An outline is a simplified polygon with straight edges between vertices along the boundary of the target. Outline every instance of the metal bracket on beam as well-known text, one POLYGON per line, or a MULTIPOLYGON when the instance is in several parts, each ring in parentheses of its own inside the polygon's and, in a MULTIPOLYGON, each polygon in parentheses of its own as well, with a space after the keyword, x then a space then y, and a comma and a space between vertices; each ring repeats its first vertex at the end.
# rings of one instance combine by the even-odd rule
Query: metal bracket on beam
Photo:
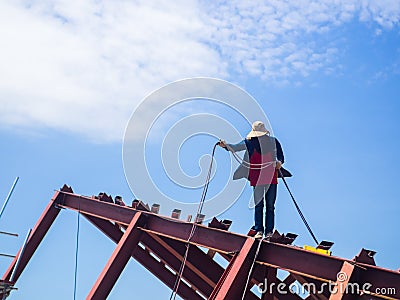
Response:
POLYGON ((100 194, 99 192, 98 199, 101 201, 110 203, 114 203, 114 202, 111 196, 110 196, 103 192, 101 192, 100 194))
POLYGON ((275 230, 271 237, 269 239, 270 242, 281 244, 288 245, 292 244, 297 237, 298 235, 293 233, 281 234, 276 230, 275 230))
POLYGON ((132 202, 132 203, 131 207, 138 210, 145 211, 150 211, 150 207, 146 204, 140 200, 136 199, 135 198, 132 202))
MULTIPOLYGON (((63 194, 62 199, 59 193, 57 196, 57 199, 54 199, 54 207, 59 210, 65 209, 59 205, 64 205, 64 203, 63 198, 65 194, 63 194)), ((69 186, 65 184, 64 184, 59 191, 62 192, 69 193, 73 194, 73 189, 69 186)), ((98 199, 97 196, 96 199, 98 199)))
POLYGON ((60 191, 70 193, 72 194, 73 192, 73 188, 72 190, 71 186, 69 186, 65 184, 64 184, 62 188, 61 187, 60 191))
POLYGON ((160 204, 158 204, 154 203, 151 208, 151 212, 152 212, 156 214, 158 214, 160 209, 160 204))
POLYGON ((126 205, 123 200, 121 196, 117 195, 118 196, 115 196, 114 200, 115 204, 123 206, 127 206, 126 205))
POLYGON ((321 241, 316 248, 319 249, 326 250, 330 250, 330 249, 333 245, 335 243, 328 241, 324 241, 326 240, 322 241, 321 241))
POLYGON ((197 214, 195 221, 195 223, 200 224, 202 224, 203 220, 204 220, 205 216, 204 214, 197 214))
POLYGON ((208 227, 213 228, 221 229, 224 230, 228 230, 232 223, 232 221, 230 220, 222 220, 220 221, 214 217, 213 217, 212 221, 208 223, 208 227))
MULTIPOLYGON (((210 223, 208 223, 208 227, 213 228, 215 228, 223 230, 228 230, 233 221, 229 220, 224 220, 220 221, 214 217, 210 223)), ((207 252, 207 255, 212 258, 215 256, 216 252, 217 251, 209 249, 207 252)))
POLYGON ((374 258, 374 255, 377 253, 374 251, 362 248, 359 254, 354 257, 353 260, 354 261, 360 263, 362 263, 372 265, 376 265, 374 258))
POLYGON ((181 214, 181 210, 179 209, 174 209, 172 212, 171 217, 175 219, 179 219, 181 214))

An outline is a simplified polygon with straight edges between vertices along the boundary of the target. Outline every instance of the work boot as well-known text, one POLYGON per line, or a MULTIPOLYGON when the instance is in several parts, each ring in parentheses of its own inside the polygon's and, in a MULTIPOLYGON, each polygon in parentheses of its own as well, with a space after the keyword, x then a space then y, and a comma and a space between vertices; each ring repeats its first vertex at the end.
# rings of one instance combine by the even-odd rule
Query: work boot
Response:
POLYGON ((263 232, 261 231, 259 231, 255 234, 254 238, 257 239, 263 238, 263 232))
POLYGON ((269 241, 273 234, 272 232, 268 233, 267 233, 265 237, 265 239, 269 241))

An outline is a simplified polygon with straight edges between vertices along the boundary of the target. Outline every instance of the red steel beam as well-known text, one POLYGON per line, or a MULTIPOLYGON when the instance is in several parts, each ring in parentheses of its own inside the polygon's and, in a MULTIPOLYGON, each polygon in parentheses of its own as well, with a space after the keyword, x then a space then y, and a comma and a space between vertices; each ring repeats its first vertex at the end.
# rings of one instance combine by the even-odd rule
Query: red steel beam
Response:
MULTIPOLYGON (((87 197, 68 193, 64 193, 63 203, 57 203, 62 207, 80 211, 90 215, 104 219, 109 220, 128 225, 133 216, 139 211, 132 208, 121 206, 111 203, 101 201, 87 197)), ((224 252, 236 252, 240 250, 246 238, 241 235, 227 232, 222 230, 210 228, 202 225, 196 225, 196 230, 191 243, 224 252), (226 238, 226 234, 237 237, 227 243, 226 238)), ((186 242, 191 231, 192 223, 189 223, 159 216, 150 212, 142 212, 149 216, 145 230, 154 231, 159 234, 164 236, 171 237, 182 242, 186 242)))
MULTIPOLYGON (((259 256, 259 261, 268 265, 277 266, 290 272, 305 277, 310 277, 317 280, 326 282, 328 281, 335 282, 344 262, 355 264, 359 267, 357 271, 359 274, 355 282, 362 286, 367 283, 372 285, 370 290, 374 290, 384 288, 396 287, 400 286, 400 273, 392 270, 385 269, 368 264, 358 263, 340 258, 311 252, 290 246, 268 243, 268 247, 262 247, 259 256)), ((400 289, 396 288, 394 297, 400 299, 400 289)))
MULTIPOLYGON (((172 274, 168 269, 166 269, 164 264, 156 260, 146 251, 140 247, 136 247, 136 248, 131 254, 135 259, 154 275, 166 285, 173 290, 175 281, 176 275, 172 274)), ((123 235, 122 231, 116 226, 109 221, 88 215, 83 214, 87 219, 107 236, 117 244, 123 235)), ((181 283, 178 290, 178 295, 185 299, 205 300, 193 290, 184 283, 181 283)))
POLYGON ((302 298, 297 294, 290 291, 290 287, 293 282, 296 281, 290 274, 283 281, 276 277, 275 276, 275 280, 276 284, 271 288, 269 281, 265 281, 266 276, 265 271, 265 266, 256 263, 254 270, 252 283, 257 285, 262 284, 260 287, 261 289, 266 290, 267 288, 268 291, 272 290, 273 294, 277 299, 282 300, 301 300, 302 298), (279 283, 282 285, 278 287, 279 283))
MULTIPOLYGON (((174 286, 176 278, 176 274, 171 273, 167 268, 166 270, 164 263, 159 262, 152 257, 148 252, 138 246, 134 253, 135 259, 140 263, 154 275, 172 290, 174 286)), ((181 282, 178 289, 177 294, 184 299, 197 300, 203 300, 205 299, 198 294, 184 282, 181 282)))
POLYGON ((277 273, 277 269, 275 268, 270 267, 266 267, 264 271, 265 274, 264 277, 266 280, 267 289, 262 294, 261 300, 274 300, 274 290, 276 290, 277 286, 276 287, 277 281, 277 277, 276 279, 277 273))
POLYGON ((328 283, 325 281, 317 281, 319 280, 313 278, 309 278, 295 274, 291 274, 286 278, 289 280, 298 281, 301 285, 309 294, 308 298, 314 299, 317 300, 328 300, 328 299, 330 295, 329 288, 325 286, 328 283))
MULTIPOLYGON (((171 268, 177 272, 179 271, 180 265, 183 255, 183 253, 178 252, 157 236, 150 236, 144 231, 140 242, 151 249, 154 254, 155 255, 166 262, 171 268), (164 248, 166 244, 169 248, 164 248)), ((187 260, 187 265, 183 274, 183 278, 194 285, 206 296, 210 294, 215 284, 205 275, 201 271, 197 269, 197 263, 201 263, 203 261, 196 261, 196 265, 194 265, 187 260)), ((117 243, 121 236, 121 232, 118 227, 105 220, 99 219, 93 216, 83 215, 91 222, 109 236, 113 241, 117 243)), ((192 245, 190 253, 196 250, 196 249, 201 252, 206 256, 206 254, 199 249, 192 245)), ((215 268, 206 271, 214 273, 216 268, 215 268)), ((222 269, 216 262, 215 265, 222 269)), ((191 255, 187 257, 191 259, 191 255)))
MULTIPOLYGON (((265 243, 261 249, 258 261, 267 265, 277 267, 299 275, 309 277, 323 281, 336 281, 336 276, 340 271, 344 262, 355 263, 350 260, 340 258, 307 251, 296 247, 271 243, 265 243)), ((358 280, 361 284, 368 282, 375 288, 390 287, 395 287, 400 286, 400 273, 398 272, 366 264, 356 263, 362 269, 361 276, 362 280, 358 280)), ((400 299, 400 289, 396 289, 395 297, 400 299)))
MULTIPOLYGON (((269 242, 264 242, 260 250, 258 261, 268 266, 281 268, 287 270, 292 273, 317 279, 336 281, 336 274, 341 270, 341 267, 346 260, 336 257, 324 255, 304 250, 297 247, 269 242)), ((113 220, 123 224, 128 225, 133 216, 138 212, 134 209, 100 201, 86 197, 76 195, 69 193, 63 193, 66 195, 62 206, 77 210, 79 201, 81 210, 87 213, 101 218, 113 220)), ((247 237, 245 236, 207 227, 198 224, 192 240, 194 244, 224 253, 236 252, 241 249, 247 237)), ((172 221, 167 218, 146 212, 149 218, 145 229, 142 230, 162 236, 169 237, 184 242, 187 240, 192 224, 175 220, 172 221)), ((363 273, 363 280, 367 281, 376 287, 400 286, 400 273, 370 265, 357 263, 366 269, 363 273)), ((400 298, 400 289, 396 289, 396 293, 394 297, 400 298)))
MULTIPOLYGON (((191 264, 194 268, 192 269, 196 272, 199 272, 199 276, 203 277, 204 276, 208 278, 208 281, 211 281, 213 286, 218 282, 224 270, 217 262, 212 259, 204 252, 200 249, 194 245, 191 245, 190 250, 187 257, 188 267, 191 268, 191 264)), ((170 247, 172 247, 182 258, 185 252, 186 248, 184 243, 161 236, 160 239, 170 247)))
POLYGON ((128 226, 133 217, 139 211, 127 206, 122 206, 109 202, 101 201, 97 199, 71 193, 63 192, 59 192, 63 194, 63 199, 56 199, 55 202, 61 207, 71 209, 77 211, 84 212, 85 214, 116 222, 121 223, 128 226))
POLYGON ((24 250, 21 257, 19 257, 21 253, 22 247, 16 256, 13 260, 4 274, 1 280, 10 281, 13 271, 18 260, 19 259, 19 262, 17 268, 14 272, 13 277, 13 282, 16 282, 25 268, 41 242, 49 229, 58 215, 61 210, 55 207, 55 201, 60 201, 64 195, 64 193, 56 191, 52 199, 48 204, 37 222, 28 239, 24 250))
MULTIPOLYGON (((139 212, 135 209, 101 201, 87 197, 73 194, 71 190, 63 190, 55 193, 55 194, 35 226, 27 242, 25 250, 14 273, 13 283, 17 280, 26 266, 60 211, 55 205, 81 211, 88 215, 95 216, 107 220, 111 220, 119 223, 128 226, 139 212)), ((263 242, 257 262, 270 267, 277 267, 286 270, 297 276, 307 277, 318 281, 335 281, 337 273, 341 270, 344 263, 354 263, 348 260, 306 251, 296 247, 267 242, 263 242)), ((192 239, 193 244, 215 250, 226 256, 231 253, 237 253, 249 239, 245 236, 207 227, 200 225, 196 225, 196 232, 192 239)), ((146 228, 137 228, 138 230, 157 235, 162 240, 181 245, 187 240, 192 224, 158 216, 148 212, 142 212, 147 218, 146 228)), ((400 289, 397 288, 400 284, 400 273, 360 262, 355 262, 360 267, 357 273, 357 282, 361 284, 366 283, 372 284, 371 290, 378 288, 396 288, 392 299, 400 299, 400 289)), ((3 276, 2 280, 9 280, 20 254, 20 251, 3 276)), ((216 277, 212 277, 211 272, 207 274, 203 271, 195 273, 208 283, 215 282, 216 277)), ((118 231, 112 231, 113 240, 120 240, 122 233, 116 226, 107 221, 108 224, 118 231)), ((176 276, 167 270, 163 278, 168 283, 170 275, 176 276)), ((186 285, 182 285, 188 294, 194 290, 186 285)), ((218 271, 216 276, 220 276, 220 269, 214 268, 218 271)), ((198 251, 203 252, 196 247, 192 247, 198 251)), ((146 256, 142 253, 144 261, 146 256)), ((192 264, 197 260, 193 258, 192 264)))
MULTIPOLYGON (((386 274, 382 271, 378 272, 375 269, 366 267, 367 265, 356 264, 358 273, 360 273, 360 277, 358 281, 361 287, 365 285, 368 287, 368 283, 372 285, 368 288, 367 287, 366 293, 371 292, 373 297, 379 297, 384 298, 385 295, 379 294, 375 295, 374 293, 379 290, 380 291, 384 290, 391 291, 388 295, 387 299, 400 299, 400 282, 395 283, 394 281, 388 280, 385 281, 386 274), (361 269, 365 267, 365 270, 361 269), (395 292, 392 294, 393 290, 395 292)), ((400 276, 400 272, 397 272, 398 276, 400 276)))
MULTIPOLYGON (((354 264, 351 264, 347 262, 344 262, 342 267, 340 271, 337 276, 337 280, 336 282, 335 289, 329 298, 329 300, 342 300, 350 290, 348 291, 346 290, 349 283, 355 267, 354 264)), ((353 294, 354 295, 350 295, 351 297, 358 296, 353 294)))
MULTIPOLYGON (((141 243, 145 245, 148 250, 150 251, 165 263, 172 269, 178 274, 183 258, 183 257, 174 253, 176 251, 166 249, 159 243, 148 235, 143 237, 141 243)), ((212 291, 215 285, 213 282, 206 277, 200 276, 195 267, 186 261, 186 265, 183 272, 182 276, 186 281, 190 283, 192 287, 198 290, 202 294, 208 298, 212 291)), ((194 245, 189 248, 195 247, 194 245)))
POLYGON ((141 236, 142 232, 137 229, 138 226, 143 226, 145 223, 145 216, 138 212, 133 218, 125 232, 119 241, 117 246, 102 272, 87 297, 87 299, 95 300, 106 299, 115 283, 129 260, 133 251, 137 246, 141 236))
POLYGON ((248 292, 244 290, 249 272, 250 272, 256 251, 257 245, 256 246, 257 241, 253 238, 248 237, 246 240, 241 250, 237 254, 228 266, 224 274, 221 278, 222 283, 221 286, 217 285, 216 289, 220 288, 214 292, 210 298, 213 300, 237 300, 242 298, 243 293, 248 292))
MULTIPOLYGON (((207 254, 194 245, 191 245, 186 261, 186 268, 190 269, 203 280, 207 282, 213 289, 220 277, 225 270, 207 254)), ((159 236, 155 234, 151 233, 146 233, 144 236, 145 238, 149 236, 159 244, 158 247, 164 248, 173 255, 181 261, 186 251, 186 243, 168 238, 163 236, 159 236)))

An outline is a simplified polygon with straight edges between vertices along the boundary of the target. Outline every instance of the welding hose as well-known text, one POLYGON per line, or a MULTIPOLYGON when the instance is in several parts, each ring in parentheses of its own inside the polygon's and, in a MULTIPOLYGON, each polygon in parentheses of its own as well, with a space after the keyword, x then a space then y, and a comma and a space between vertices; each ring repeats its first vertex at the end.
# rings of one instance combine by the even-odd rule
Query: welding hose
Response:
POLYGON ((313 232, 301 210, 291 191, 280 169, 278 169, 278 171, 283 181, 285 186, 288 191, 295 206, 302 220, 310 234, 317 245, 319 244, 319 243, 313 232))
MULTIPOLYGON (((259 170, 266 168, 276 163, 275 161, 271 161, 259 164, 250 164, 250 162, 246 161, 239 156, 234 150, 232 150, 234 149, 224 142, 226 149, 230 152, 231 152, 236 161, 240 164, 244 165, 245 167, 254 169, 259 170)), ((219 143, 224 141, 221 140, 217 143, 217 145, 221 144, 219 143)))
POLYGON ((197 217, 201 214, 204 204, 211 176, 214 157, 216 148, 220 144, 219 140, 213 147, 210 164, 203 190, 195 218, 193 223, 191 229, 189 236, 186 242, 186 248, 180 268, 174 284, 174 287, 170 296, 170 300, 175 299, 177 294, 186 263, 190 245, 190 242, 195 233, 197 217))

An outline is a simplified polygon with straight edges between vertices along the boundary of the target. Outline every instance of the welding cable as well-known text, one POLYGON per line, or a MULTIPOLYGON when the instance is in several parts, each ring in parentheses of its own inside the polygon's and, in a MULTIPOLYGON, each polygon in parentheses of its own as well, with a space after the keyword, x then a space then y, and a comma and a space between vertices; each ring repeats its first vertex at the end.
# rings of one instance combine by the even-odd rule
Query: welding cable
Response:
POLYGON ((260 238, 259 241, 254 258, 252 262, 252 264, 248 274, 244 290, 242 296, 241 300, 244 300, 245 298, 246 293, 248 285, 250 281, 251 275, 253 271, 254 266, 260 250, 262 244, 263 238, 260 238))
POLYGON ((211 177, 213 162, 216 148, 220 142, 218 142, 214 145, 211 156, 211 160, 205 183, 204 185, 202 194, 197 211, 196 216, 192 225, 190 233, 188 238, 186 242, 186 248, 184 256, 178 272, 170 298, 170 300, 175 299, 178 291, 183 274, 187 259, 191 240, 194 235, 196 228, 197 217, 201 214, 204 204, 209 184, 211 177))
POLYGON ((243 164, 245 167, 254 169, 258 170, 266 168, 270 166, 275 163, 276 163, 275 161, 271 161, 259 164, 257 164, 251 163, 243 159, 234 151, 232 147, 229 146, 229 144, 225 144, 225 145, 229 152, 230 151, 235 159, 239 164, 243 164))
POLYGON ((289 187, 280 169, 278 169, 278 170, 283 181, 287 189, 298 212, 302 220, 312 237, 316 244, 318 245, 319 243, 307 221, 295 199, 292 193, 291 192, 289 187))

